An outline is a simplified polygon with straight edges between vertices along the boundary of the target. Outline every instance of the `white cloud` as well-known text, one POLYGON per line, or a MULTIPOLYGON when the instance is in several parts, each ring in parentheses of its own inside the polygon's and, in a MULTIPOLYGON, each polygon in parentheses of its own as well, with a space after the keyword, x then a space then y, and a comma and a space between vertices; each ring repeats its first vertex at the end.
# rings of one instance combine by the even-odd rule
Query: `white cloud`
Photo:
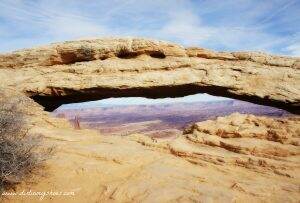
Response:
POLYGON ((102 26, 90 21, 80 20, 82 19, 63 18, 57 17, 59 18, 53 18, 50 23, 47 27, 47 34, 48 34, 54 39, 58 41, 62 40, 66 40, 83 37, 87 37, 104 36, 110 34, 106 27, 102 26))
POLYGON ((177 11, 173 13, 170 14, 170 21, 158 31, 158 35, 160 35, 164 37, 165 38, 173 38, 178 41, 185 45, 192 46, 200 45, 198 44, 207 40, 212 36, 213 36, 215 32, 215 28, 210 27, 202 25, 200 20, 202 20, 200 18, 190 11, 188 10, 184 10, 186 11, 177 11))
POLYGON ((234 50, 248 50, 265 51, 269 51, 272 46, 279 44, 285 41, 286 39, 282 37, 278 37, 273 35, 266 32, 262 29, 245 27, 227 26, 225 24, 221 26, 212 26, 205 22, 198 16, 193 13, 192 10, 182 10, 170 14, 170 19, 161 29, 154 32, 154 35, 164 39, 172 39, 172 41, 175 41, 187 46, 207 46, 211 48, 219 49, 234 50))
POLYGON ((289 46, 285 49, 287 49, 287 51, 289 51, 292 56, 295 56, 300 57, 300 43, 295 43, 297 44, 293 44, 289 46))

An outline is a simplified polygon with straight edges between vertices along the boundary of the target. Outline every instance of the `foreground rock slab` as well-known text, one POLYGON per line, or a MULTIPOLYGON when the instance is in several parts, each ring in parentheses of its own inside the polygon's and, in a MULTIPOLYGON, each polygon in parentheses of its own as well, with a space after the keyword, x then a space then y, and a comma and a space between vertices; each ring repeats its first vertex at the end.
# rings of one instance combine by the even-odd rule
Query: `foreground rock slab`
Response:
MULTIPOLYGON (((42 133, 46 138, 46 145, 56 145, 56 155, 47 162, 47 176, 38 180, 37 184, 29 184, 20 185, 17 191, 51 191, 74 192, 69 196, 45 196, 43 202, 251 202, 298 202, 300 198, 299 192, 300 178, 299 118, 277 120, 269 118, 246 115, 234 114, 228 117, 222 117, 217 120, 197 123, 183 135, 171 140, 157 140, 141 135, 132 135, 128 137, 102 136, 91 130, 74 130, 66 128, 39 126, 32 127, 31 132, 42 133), (289 130, 282 125, 283 121, 290 126, 289 130), (256 130, 256 122, 260 125, 260 129, 256 130), (244 131, 236 131, 239 127, 244 131), (211 130, 211 126, 218 127, 211 130), (280 132, 286 133, 276 136, 280 132)), ((14 196, 9 198, 7 202, 16 201, 39 202, 40 196, 14 196)))
MULTIPOLYGON (((155 139, 138 134, 123 137, 115 136, 103 136, 92 130, 75 130, 63 119, 53 118, 38 105, 28 98, 17 93, 15 98, 24 106, 31 134, 42 134, 45 138, 44 146, 55 146, 55 154, 46 164, 44 176, 34 178, 19 185, 14 192, 18 194, 31 191, 31 194, 39 194, 35 192, 65 192, 70 195, 23 195, 5 196, 4 202, 41 202, 59 202, 273 202, 299 202, 300 198, 299 188, 300 184, 300 118, 296 116, 277 119, 236 113, 229 116, 197 123, 186 129, 183 135, 170 139, 155 139)), ((13 90, 7 94, 1 94, 1 98, 15 94, 13 90)))
POLYGON ((23 92, 44 106, 48 110, 53 110, 63 103, 67 103, 99 99, 116 96, 142 96, 151 98, 189 95, 193 93, 205 92, 214 95, 225 96, 286 109, 293 112, 299 113, 300 92, 300 59, 296 58, 277 56, 254 52, 216 52, 200 48, 184 48, 175 44, 154 40, 125 38, 121 39, 104 38, 76 41, 69 41, 0 55, 0 76, 1 80, 0 87, 13 87, 23 92))

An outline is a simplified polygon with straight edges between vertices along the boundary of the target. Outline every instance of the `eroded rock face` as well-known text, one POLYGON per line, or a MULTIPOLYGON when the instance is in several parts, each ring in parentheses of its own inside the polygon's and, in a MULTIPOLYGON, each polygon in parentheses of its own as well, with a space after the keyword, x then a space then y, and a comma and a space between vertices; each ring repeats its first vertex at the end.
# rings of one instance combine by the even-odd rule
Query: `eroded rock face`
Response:
POLYGON ((159 97, 182 96, 194 93, 205 92, 216 95, 236 98, 262 104, 283 108, 293 112, 299 112, 300 92, 300 58, 273 56, 261 53, 239 52, 228 53, 224 52, 216 52, 199 48, 184 48, 175 44, 160 41, 141 39, 117 39, 107 38, 101 39, 74 41, 54 44, 46 46, 18 51, 12 53, 0 55, 0 69, 1 87, 15 87, 34 99, 48 109, 52 110, 64 103, 78 102, 116 96, 141 96, 155 98, 159 97))
MULTIPOLYGON (((26 94, 50 109, 61 103, 94 99, 110 96, 128 96, 137 95, 154 97, 165 96, 176 96, 202 91, 217 95, 236 97, 288 109, 294 112, 299 108, 299 59, 273 56, 257 53, 220 53, 197 48, 185 49, 179 46, 162 42, 138 39, 100 39, 61 43, 33 49, 20 51, 0 56, 0 98, 11 97, 16 98, 24 108, 30 129, 28 133, 41 134, 45 137, 44 146, 55 146, 55 155, 46 162, 45 177, 39 177, 35 184, 22 183, 16 188, 16 192, 28 191, 45 192, 75 192, 70 196, 45 196, 43 202, 299 202, 300 168, 300 122, 299 117, 280 119, 234 114, 227 117, 221 117, 216 120, 197 123, 184 131, 183 135, 167 140, 156 139, 137 134, 126 137, 104 136, 92 130, 75 130, 63 119, 54 119, 31 99, 25 96, 26 94)), ((40 202, 40 196, 14 195, 3 199, 4 202, 40 202)))
MULTIPOLYGON (((300 198, 299 192, 300 178, 300 154, 299 141, 300 121, 298 117, 283 119, 278 119, 237 114, 233 114, 227 117, 221 117, 216 120, 207 121, 198 123, 186 130, 184 135, 168 140, 155 139, 139 134, 131 135, 127 137, 111 136, 102 136, 95 131, 89 130, 74 130, 65 126, 53 125, 50 119, 47 124, 38 122, 30 129, 31 133, 44 134, 46 146, 56 145, 54 158, 47 161, 46 176, 39 178, 36 184, 20 184, 15 191, 49 191, 74 192, 74 195, 66 196, 45 196, 42 202, 169 202, 288 202, 298 202, 300 198)), ((9 196, 4 202, 40 202, 40 196, 23 196, 9 196)))

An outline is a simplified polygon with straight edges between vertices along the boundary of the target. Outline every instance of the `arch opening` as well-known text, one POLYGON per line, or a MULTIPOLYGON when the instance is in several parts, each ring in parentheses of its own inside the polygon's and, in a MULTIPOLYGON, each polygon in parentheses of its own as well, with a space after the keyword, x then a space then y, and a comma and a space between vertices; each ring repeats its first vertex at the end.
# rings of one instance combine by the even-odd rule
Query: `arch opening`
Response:
POLYGON ((91 128, 99 130, 101 134, 108 135, 119 135, 123 136, 137 133, 141 133, 156 138, 170 138, 182 134, 185 128, 194 123, 209 120, 213 120, 220 116, 227 116, 233 113, 250 114, 260 116, 283 117, 288 117, 293 115, 286 111, 272 107, 264 106, 229 98, 212 96, 207 94, 195 94, 187 96, 174 98, 153 99, 149 99, 142 97, 128 97, 112 98, 95 101, 63 105, 54 111, 53 114, 58 117, 67 118, 73 125, 75 129, 87 128, 91 128))
POLYGON ((200 87, 196 85, 190 84, 184 84, 186 85, 168 86, 160 86, 144 88, 128 88, 127 86, 123 86, 119 88, 115 88, 99 87, 95 88, 83 89, 77 91, 73 89, 63 88, 51 88, 51 94, 47 95, 34 95, 30 97, 44 107, 46 111, 53 111, 63 104, 75 103, 88 101, 99 100, 114 97, 142 97, 156 99, 161 98, 165 98, 169 97, 173 98, 186 96, 201 93, 206 93, 214 96, 218 96, 245 101, 261 105, 274 107, 279 108, 285 110, 294 114, 300 114, 300 110, 298 106, 291 105, 288 103, 282 102, 266 97, 262 98, 257 96, 239 95, 231 93, 227 88, 223 87, 200 87))

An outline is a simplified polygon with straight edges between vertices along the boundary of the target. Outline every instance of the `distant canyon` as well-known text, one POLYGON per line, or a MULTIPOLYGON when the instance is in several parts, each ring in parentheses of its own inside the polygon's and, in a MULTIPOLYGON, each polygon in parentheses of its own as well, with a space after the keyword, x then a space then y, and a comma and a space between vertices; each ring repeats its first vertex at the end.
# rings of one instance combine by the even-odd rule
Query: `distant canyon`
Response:
POLYGON ((117 135, 124 136, 136 133, 142 133, 151 137, 158 138, 164 138, 175 137, 178 135, 182 134, 183 129, 196 122, 208 120, 213 120, 220 116, 226 116, 236 112, 247 114, 251 114, 259 116, 285 117, 294 115, 284 110, 278 109, 273 107, 258 105, 247 102, 236 100, 223 100, 219 101, 205 101, 155 104, 143 105, 121 105, 78 108, 72 107, 66 108, 62 107, 57 109, 52 113, 57 117, 66 118, 78 127, 83 128, 91 128, 99 130, 102 135, 117 135))

